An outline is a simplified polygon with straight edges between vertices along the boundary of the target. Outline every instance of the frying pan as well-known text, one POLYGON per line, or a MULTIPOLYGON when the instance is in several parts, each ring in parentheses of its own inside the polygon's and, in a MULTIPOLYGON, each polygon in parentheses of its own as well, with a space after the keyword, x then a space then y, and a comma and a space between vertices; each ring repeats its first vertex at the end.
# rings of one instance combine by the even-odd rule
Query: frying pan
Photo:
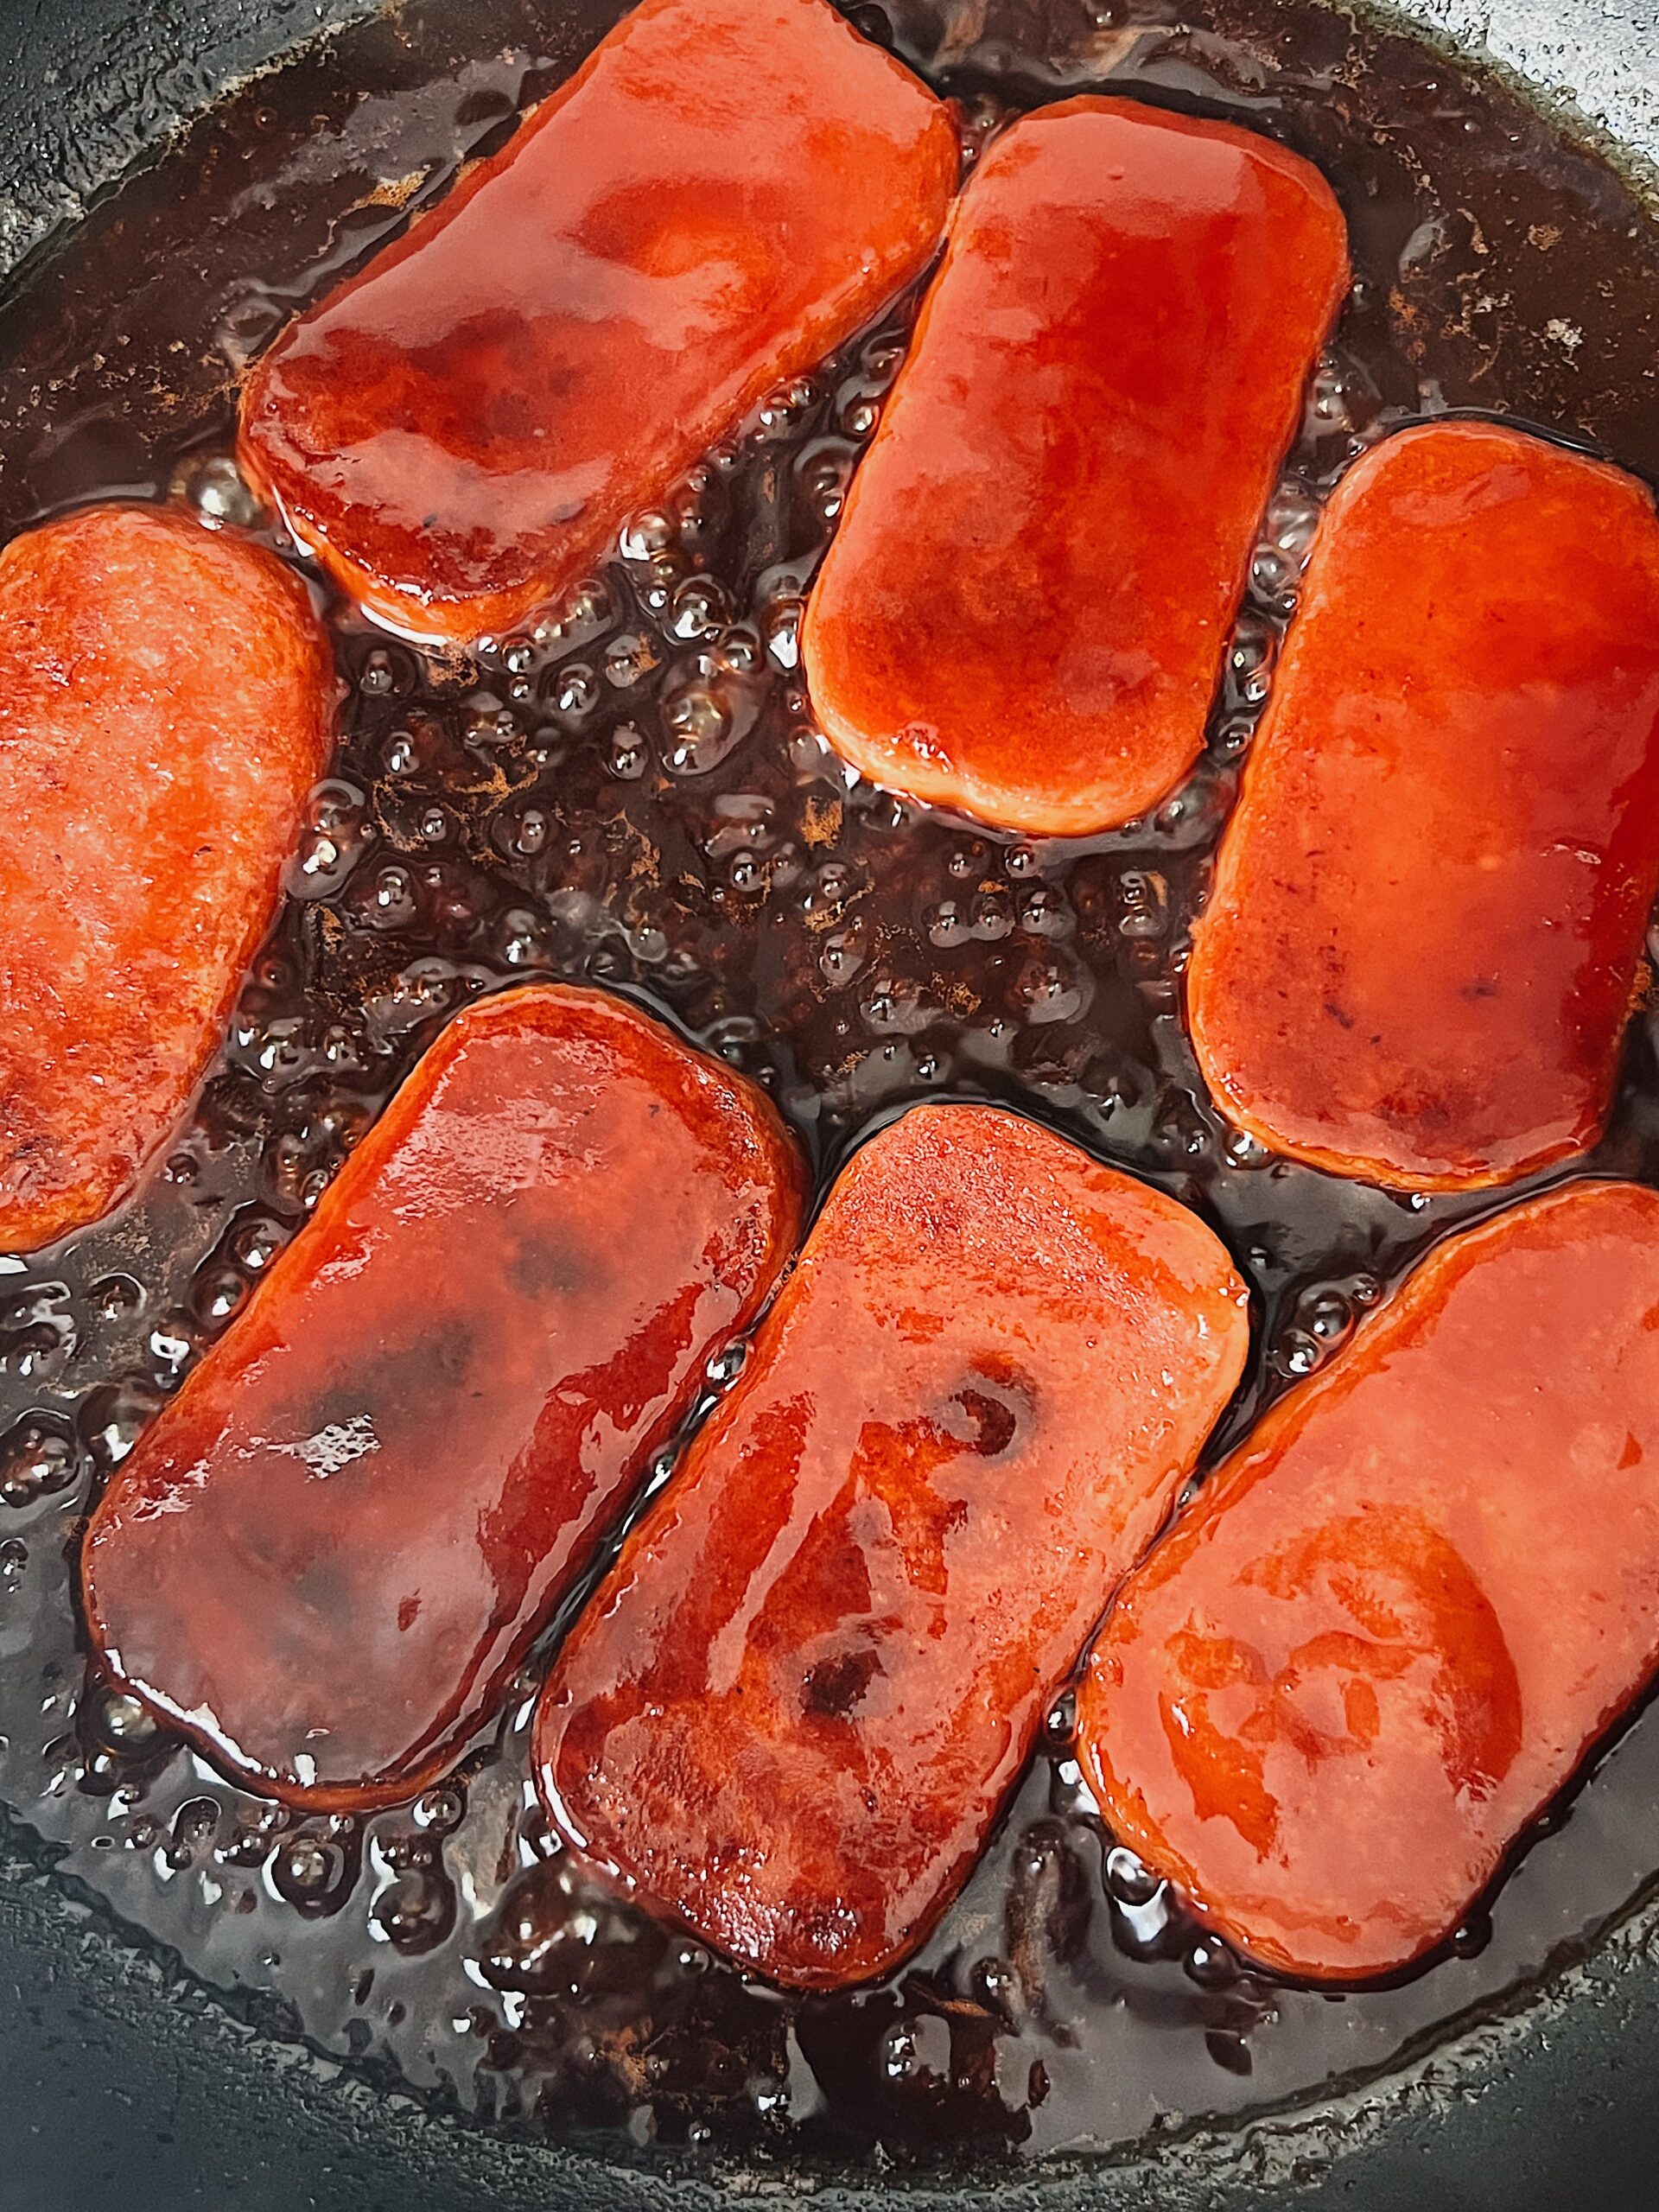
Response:
MULTIPOLYGON (((152 1947, 137 1948, 93 1900, 58 1882, 27 1827, 0 1811, 0 2212, 708 2212, 750 2200, 777 2208, 1026 2212, 1241 2212, 1283 2204, 1382 2212, 1456 2205, 1463 2212, 1548 2212, 1567 2204, 1613 2212, 1659 2208, 1659 1901, 1637 1907, 1590 1958, 1376 2085, 1249 2126, 1171 2137, 1113 2159, 950 2178, 875 2178, 772 2165, 626 2166, 539 2140, 510 2140, 308 2052, 271 2007, 210 1994, 152 1947)), ((378 0, 0 0, 0 276, 226 87, 311 39, 377 12, 378 0)), ((1659 16, 1646 0, 1412 0, 1399 11, 1446 44, 1513 71, 1539 100, 1571 102, 1580 130, 1643 188, 1659 156, 1659 16)))

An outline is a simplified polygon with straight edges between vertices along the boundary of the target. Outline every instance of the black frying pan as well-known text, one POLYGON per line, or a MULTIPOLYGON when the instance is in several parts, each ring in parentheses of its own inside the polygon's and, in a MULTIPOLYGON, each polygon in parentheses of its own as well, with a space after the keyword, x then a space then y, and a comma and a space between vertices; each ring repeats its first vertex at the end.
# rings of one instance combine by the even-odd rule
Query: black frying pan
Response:
MULTIPOLYGON (((1390 2078, 1338 2101, 1230 2131, 1174 2133, 1109 2163, 893 2183, 771 2166, 625 2167, 537 2141, 503 2139, 308 2053, 273 2004, 212 1996, 53 1875, 51 1853, 0 1808, 0 2207, 6 2212, 171 2212, 187 2206, 266 2212, 489 2212, 497 2208, 711 2208, 751 2200, 778 2205, 1042 2208, 1351 2206, 1367 2212, 1456 2205, 1463 2212, 1545 2212, 1568 2204, 1614 2212, 1659 2205, 1659 1908, 1640 1906, 1592 1955, 1390 2078)), ((375 13, 375 0, 0 1, 0 267, 10 267, 231 84, 317 32, 375 13)), ((1659 35, 1604 15, 1592 0, 1553 0, 1534 11, 1516 5, 1495 27, 1510 55, 1561 69, 1636 142, 1659 76, 1659 35)), ((547 0, 544 51, 574 59, 588 36, 547 0)), ((1621 363, 1611 361, 1600 408, 1617 414, 1621 363)), ((1659 422, 1649 420, 1642 465, 1659 469, 1659 422)), ((968 11, 943 1, 930 11, 944 27, 968 11)), ((1173 21, 1175 10, 1122 10, 1136 21, 1173 21)), ((1425 0, 1423 18, 1457 14, 1425 0)))

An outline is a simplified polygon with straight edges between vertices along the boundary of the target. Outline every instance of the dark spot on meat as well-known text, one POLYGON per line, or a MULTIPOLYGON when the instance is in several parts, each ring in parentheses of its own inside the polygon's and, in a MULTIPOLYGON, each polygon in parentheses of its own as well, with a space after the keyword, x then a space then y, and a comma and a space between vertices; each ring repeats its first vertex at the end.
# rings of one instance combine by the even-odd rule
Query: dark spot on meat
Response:
POLYGON ((1031 1376, 1004 1356, 987 1353, 976 1361, 967 1381, 949 1402, 950 1415, 944 1426, 977 1456, 995 1459, 1008 1452, 1036 1417, 1036 1389, 1031 1376))
POLYGON ((880 1671, 880 1658, 874 1650, 868 1648, 819 1661, 805 1674, 804 1710, 809 1714, 831 1720, 846 1719, 861 1702, 872 1680, 880 1671))
POLYGON ((284 1423, 273 1424, 273 1437, 282 1443, 318 1435, 331 1428, 349 1432, 366 1415, 378 1433, 404 1418, 417 1417, 420 1407, 451 1402, 467 1377, 477 1348, 474 1332, 447 1314, 429 1331, 402 1345, 385 1348, 356 1361, 312 1401, 309 1408, 284 1423))
POLYGON ((971 1440, 971 1448, 982 1456, 995 1457, 1006 1450, 1018 1431, 1019 1421, 1015 1413, 1004 1400, 992 1396, 983 1390, 969 1388, 957 1394, 955 1402, 962 1407, 975 1424, 977 1433, 971 1440))
POLYGON ((517 1243, 510 1263, 512 1279, 518 1288, 530 1300, 580 1300, 592 1297, 605 1288, 609 1273, 586 1247, 563 1241, 556 1242, 525 1237, 517 1243))

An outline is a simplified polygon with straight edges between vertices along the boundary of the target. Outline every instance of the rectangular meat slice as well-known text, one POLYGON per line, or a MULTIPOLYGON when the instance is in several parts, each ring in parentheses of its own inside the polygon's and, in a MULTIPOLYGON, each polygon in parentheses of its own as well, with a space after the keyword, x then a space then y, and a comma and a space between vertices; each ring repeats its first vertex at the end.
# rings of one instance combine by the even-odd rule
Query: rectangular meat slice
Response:
POLYGON ((92 1519, 82 1567, 92 1640, 118 1679, 234 1776, 290 1803, 341 1810, 404 1799, 442 1771, 498 1700, 531 1640, 699 1389, 710 1354, 752 1319, 795 1244, 803 1186, 796 1154, 762 1094, 626 1004, 588 991, 540 985, 480 1002, 444 1031, 344 1168, 232 1330, 211 1350, 118 1472, 92 1519))
POLYGON ((0 1251, 31 1250, 100 1217, 125 1195, 181 1118, 217 1046, 243 973, 271 920, 307 791, 325 770, 337 689, 329 651, 303 585, 268 552, 207 529, 186 513, 137 505, 90 507, 22 534, 0 551, 0 1251))
POLYGON ((1117 99, 1083 97, 1038 112, 996 139, 962 195, 917 334, 809 603, 803 651, 813 702, 828 736, 854 765, 882 785, 1019 830, 1072 836, 1121 824, 1162 798, 1197 759, 1263 509, 1300 416, 1305 385, 1349 282, 1344 222, 1330 188, 1307 162, 1249 132, 1117 99))
POLYGON ((1335 1173, 1427 1192, 1503 1184, 1593 1145, 1607 1116, 1659 874, 1659 521, 1646 488, 1607 466, 1499 425, 1461 421, 1408 429, 1376 448, 1344 478, 1322 521, 1294 620, 1195 937, 1188 988, 1191 1029, 1206 1080, 1224 1112, 1267 1146, 1335 1173))
POLYGON ((645 0, 493 157, 464 178, 435 213, 288 329, 256 368, 243 396, 242 456, 300 537, 378 620, 416 639, 463 643, 509 630, 601 557, 623 520, 652 502, 778 381, 799 373, 843 341, 923 268, 935 247, 958 175, 958 141, 948 111, 895 60, 860 36, 823 0, 645 0))
POLYGON ((1245 1294, 1218 1241, 1193 1215, 1033 1125, 992 1107, 919 1107, 866 1143, 842 1173, 732 1390, 563 1647, 537 1717, 536 1766, 550 1812, 592 1865, 772 1980, 811 1988, 852 1983, 887 1971, 926 1936, 981 1848, 1110 1588, 1151 1539, 1241 1373, 1248 1338, 1245 1294))
POLYGON ((1400 1971, 1452 1936, 1520 1836, 1659 1667, 1659 1192, 1629 1184, 1580 1182, 1518 1207, 1441 1245, 1326 1370, 1276 1405, 1122 1590, 1086 1675, 1077 1716, 1083 1761, 1111 1833, 1182 1888, 1206 1922, 1254 1960, 1292 1975, 1362 1980, 1400 1971))

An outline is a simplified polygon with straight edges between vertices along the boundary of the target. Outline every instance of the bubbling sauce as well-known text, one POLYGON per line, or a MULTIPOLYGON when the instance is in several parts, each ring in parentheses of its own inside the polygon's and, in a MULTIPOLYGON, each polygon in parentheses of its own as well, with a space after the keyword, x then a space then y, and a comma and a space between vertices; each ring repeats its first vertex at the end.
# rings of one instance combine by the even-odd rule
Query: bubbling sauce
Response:
MULTIPOLYGON (((591 1887, 546 1828, 528 1777, 528 1717, 557 1624, 454 1775, 412 1803, 366 1819, 300 1817, 245 1795, 86 1673, 72 1602, 74 1549, 95 1488, 266 1268, 445 1016, 477 992, 552 976, 628 991, 767 1085, 826 1179, 858 1136, 916 1097, 1002 1098, 1192 1205, 1223 1234, 1254 1290, 1256 1350, 1211 1457, 1343 1341, 1406 1266, 1491 1199, 1394 1198, 1271 1158, 1207 1107, 1180 1024, 1184 952, 1324 493, 1357 450, 1401 422, 1457 408, 1504 413, 1659 477, 1659 229, 1620 181, 1503 89, 1406 39, 1296 0, 1090 9, 1069 0, 897 0, 852 12, 967 107, 970 143, 1039 101, 1106 89, 1249 124, 1315 159, 1343 198, 1359 279, 1268 513, 1204 760, 1157 813, 1094 841, 1047 844, 997 836, 893 800, 846 772, 812 726, 797 661, 800 601, 906 346, 912 300, 786 389, 626 530, 612 559, 541 625, 461 659, 426 658, 328 602, 348 702, 338 761, 312 794, 280 921, 247 981, 222 1055, 153 1184, 118 1216, 0 1274, 0 1797, 118 1917, 321 2050, 502 2123, 531 2124, 628 2152, 658 2142, 892 2163, 1126 2145, 1188 2122, 1294 2105, 1381 2072, 1482 2014, 1513 2011, 1644 1897, 1659 1867, 1659 1722, 1638 1715, 1444 1954, 1396 1986, 1327 1996, 1246 1969, 1101 1827, 1071 1757, 1068 1699, 968 1888, 925 1948, 890 1982, 836 1996, 783 1997, 591 1887)), ((279 544, 229 465, 236 375, 290 313, 354 267, 505 135, 620 11, 584 1, 549 24, 529 0, 427 0, 247 86, 28 269, 0 312, 0 529, 99 495, 175 496, 279 544)), ((1646 1014, 1633 1024, 1618 1109, 1595 1166, 1659 1183, 1659 1075, 1646 1014)), ((736 1370, 711 1370, 703 1414, 736 1370)))

